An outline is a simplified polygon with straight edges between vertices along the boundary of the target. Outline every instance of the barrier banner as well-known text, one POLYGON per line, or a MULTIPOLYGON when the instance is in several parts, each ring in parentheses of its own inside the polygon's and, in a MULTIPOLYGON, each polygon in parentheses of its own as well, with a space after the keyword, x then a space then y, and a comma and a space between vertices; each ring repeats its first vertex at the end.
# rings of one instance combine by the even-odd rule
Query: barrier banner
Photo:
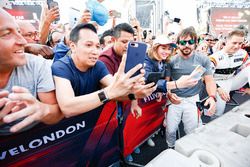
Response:
POLYGON ((116 103, 111 101, 102 107, 81 115, 63 120, 58 124, 49 126, 40 124, 29 130, 19 133, 7 136, 0 136, 0 166, 13 166, 25 167, 29 166, 36 167, 53 166, 57 167, 66 166, 108 166, 118 161, 119 161, 120 149, 118 143, 118 134, 116 112, 116 103))
POLYGON ((125 157, 133 152, 134 149, 145 141, 158 129, 159 129, 163 122, 164 118, 164 106, 166 103, 166 96, 164 93, 162 100, 159 102, 157 102, 157 95, 158 94, 154 93, 153 94, 143 99, 139 100, 139 105, 142 109, 142 116, 137 119, 136 118, 132 116, 130 109, 131 103, 128 102, 123 104, 124 118, 124 124, 123 135, 124 145, 123 156, 125 157))

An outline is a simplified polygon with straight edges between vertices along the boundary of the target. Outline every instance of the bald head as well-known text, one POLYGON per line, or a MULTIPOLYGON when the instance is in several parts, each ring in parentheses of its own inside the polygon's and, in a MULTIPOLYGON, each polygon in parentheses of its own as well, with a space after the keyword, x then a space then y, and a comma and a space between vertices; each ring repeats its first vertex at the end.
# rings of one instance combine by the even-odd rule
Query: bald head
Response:
POLYGON ((21 27, 23 26, 28 27, 35 27, 27 20, 16 20, 17 25, 18 24, 20 28, 25 29, 21 27))
POLYGON ((21 33, 28 43, 39 43, 40 38, 39 38, 38 34, 39 35, 37 30, 34 25, 29 22, 30 21, 24 20, 16 20, 17 23, 20 28, 21 33))
POLYGON ((12 26, 18 28, 18 26, 15 21, 14 17, 9 14, 8 12, 1 8, 0 9, 0 19, 1 17, 0 22, 0 30, 3 30, 10 26, 12 26))

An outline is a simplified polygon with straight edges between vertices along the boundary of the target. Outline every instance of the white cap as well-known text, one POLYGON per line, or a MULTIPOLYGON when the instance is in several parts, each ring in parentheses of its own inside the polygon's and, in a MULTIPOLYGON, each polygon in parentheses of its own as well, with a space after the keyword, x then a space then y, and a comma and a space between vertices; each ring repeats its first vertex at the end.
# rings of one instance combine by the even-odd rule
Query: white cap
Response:
POLYGON ((159 35, 161 36, 157 36, 155 40, 153 40, 153 45, 159 44, 162 45, 167 45, 168 44, 172 46, 172 47, 176 47, 176 44, 170 40, 167 36, 163 35, 159 35))

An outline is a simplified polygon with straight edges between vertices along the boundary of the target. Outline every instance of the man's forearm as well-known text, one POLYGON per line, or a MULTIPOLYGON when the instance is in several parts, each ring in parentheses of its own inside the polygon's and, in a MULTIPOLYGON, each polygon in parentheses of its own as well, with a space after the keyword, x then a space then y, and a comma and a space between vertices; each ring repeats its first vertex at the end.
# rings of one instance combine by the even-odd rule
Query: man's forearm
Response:
POLYGON ((52 24, 46 21, 44 21, 41 26, 40 35, 40 44, 46 44, 47 39, 50 31, 50 24, 52 24))
POLYGON ((215 81, 212 79, 213 80, 205 81, 206 85, 206 90, 209 96, 216 96, 216 91, 217 89, 215 81))
POLYGON ((58 104, 51 105, 49 104, 45 104, 43 105, 47 105, 48 109, 46 116, 41 120, 43 123, 48 124, 53 124, 57 123, 64 118, 64 116, 62 112, 61 112, 59 107, 58 104))

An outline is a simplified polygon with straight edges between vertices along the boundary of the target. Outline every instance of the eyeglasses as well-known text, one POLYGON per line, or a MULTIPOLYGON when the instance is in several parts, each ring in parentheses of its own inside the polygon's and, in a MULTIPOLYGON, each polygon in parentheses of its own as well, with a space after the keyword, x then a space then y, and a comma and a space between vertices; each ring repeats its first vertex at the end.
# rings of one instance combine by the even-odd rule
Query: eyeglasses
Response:
POLYGON ((36 32, 30 32, 26 34, 21 35, 24 37, 27 37, 33 39, 35 39, 37 36, 38 38, 39 32, 35 31, 36 32))
POLYGON ((179 43, 180 45, 184 46, 188 43, 190 45, 191 45, 195 44, 195 40, 193 39, 191 39, 187 41, 185 40, 180 40, 179 43))
POLYGON ((211 41, 215 41, 211 39, 206 39, 206 41, 210 42, 211 41))

